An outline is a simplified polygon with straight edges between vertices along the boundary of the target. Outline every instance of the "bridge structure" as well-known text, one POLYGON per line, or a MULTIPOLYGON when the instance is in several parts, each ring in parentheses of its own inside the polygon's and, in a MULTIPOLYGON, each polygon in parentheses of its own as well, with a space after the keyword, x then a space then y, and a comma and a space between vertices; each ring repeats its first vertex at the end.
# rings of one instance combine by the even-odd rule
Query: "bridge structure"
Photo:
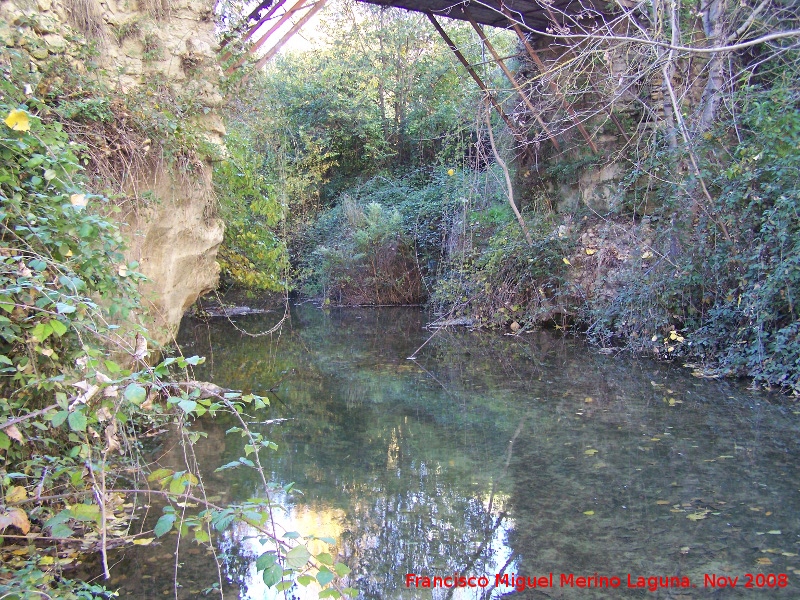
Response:
MULTIPOLYGON (((603 0, 358 0, 366 3, 424 13, 478 87, 484 92, 488 101, 503 120, 515 137, 523 137, 493 93, 446 32, 440 19, 445 18, 469 22, 476 32, 482 44, 508 79, 552 145, 560 151, 559 143, 525 91, 522 84, 509 68, 490 41, 484 30, 485 26, 507 29, 515 32, 531 61, 543 75, 547 69, 535 48, 542 38, 557 39, 570 21, 578 15, 592 19, 601 19, 603 14, 603 0)), ((246 52, 228 65, 225 73, 230 74, 244 65, 251 57, 258 56, 252 70, 260 69, 316 14, 324 7, 328 0, 261 0, 249 15, 247 28, 240 41, 248 46, 246 52), (262 48, 269 44, 268 49, 261 55, 262 48), (295 19, 289 30, 284 28, 295 19)), ((598 148, 575 111, 552 80, 549 86, 593 152, 598 153, 598 148)), ((224 51, 221 57, 223 63, 232 58, 233 52, 224 51)))

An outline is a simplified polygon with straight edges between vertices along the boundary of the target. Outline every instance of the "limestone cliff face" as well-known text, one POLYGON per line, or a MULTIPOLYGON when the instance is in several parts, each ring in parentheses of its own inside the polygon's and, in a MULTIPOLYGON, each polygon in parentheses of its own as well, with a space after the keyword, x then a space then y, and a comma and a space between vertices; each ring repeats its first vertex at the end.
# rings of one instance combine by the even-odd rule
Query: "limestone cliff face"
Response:
POLYGON ((190 183, 166 171, 157 172, 148 186, 159 199, 158 203, 137 212, 126 226, 130 243, 128 255, 140 263, 140 270, 151 280, 142 287, 142 298, 149 317, 155 326, 150 328, 152 334, 161 343, 169 342, 177 331, 183 313, 202 295, 214 289, 218 283, 219 267, 216 261, 217 250, 223 238, 224 227, 221 220, 213 217, 215 199, 211 193, 210 168, 196 182, 190 183))
MULTIPOLYGON (((156 152, 159 141, 148 139, 139 144, 138 168, 118 168, 113 175, 118 193, 131 199, 122 209, 120 223, 129 241, 129 259, 138 261, 149 282, 143 285, 143 299, 152 335, 161 343, 168 342, 176 331, 182 315, 198 296, 215 288, 219 270, 216 260, 217 249, 223 238, 223 224, 215 215, 215 201, 211 179, 211 156, 222 151, 222 137, 225 131, 217 110, 223 100, 218 89, 221 72, 216 60, 212 0, 11 0, 0 0, 0 47, 4 68, 10 69, 14 61, 29 73, 28 95, 42 95, 60 82, 43 81, 48 64, 59 60, 77 72, 86 73, 81 44, 96 44, 98 72, 105 86, 119 97, 149 93, 156 80, 167 98, 191 98, 195 111, 179 113, 200 143, 195 146, 211 150, 193 153, 181 166, 156 152)), ((122 152, 119 147, 109 147, 107 135, 102 143, 108 156, 122 152)), ((98 190, 108 187, 109 181, 97 181, 98 190)))

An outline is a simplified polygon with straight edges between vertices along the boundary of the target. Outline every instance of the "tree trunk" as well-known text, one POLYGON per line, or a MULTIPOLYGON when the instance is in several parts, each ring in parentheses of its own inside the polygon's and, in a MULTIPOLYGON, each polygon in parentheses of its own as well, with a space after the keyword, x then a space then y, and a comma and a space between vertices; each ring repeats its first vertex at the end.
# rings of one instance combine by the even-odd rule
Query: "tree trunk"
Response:
MULTIPOLYGON (((711 127, 717 115, 719 103, 724 86, 724 63, 722 53, 714 53, 711 57, 707 66, 708 77, 701 100, 702 111, 698 125, 698 130, 702 132, 711 127)), ((701 11, 704 30, 709 46, 714 47, 719 46, 724 39, 723 32, 724 24, 725 0, 701 0, 701 11)))

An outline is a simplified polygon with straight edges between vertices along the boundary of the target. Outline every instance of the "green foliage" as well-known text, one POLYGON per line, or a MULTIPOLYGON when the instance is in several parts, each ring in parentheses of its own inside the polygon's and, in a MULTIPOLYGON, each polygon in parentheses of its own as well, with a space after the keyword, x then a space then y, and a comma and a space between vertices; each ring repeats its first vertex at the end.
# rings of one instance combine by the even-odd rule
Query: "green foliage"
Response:
POLYGON ((714 194, 715 204, 708 206, 682 195, 680 187, 673 190, 672 202, 666 205, 664 217, 673 224, 662 232, 657 245, 662 259, 652 266, 636 261, 624 276, 616 296, 598 301, 590 310, 590 338, 603 343, 624 339, 629 346, 670 357, 685 355, 720 373, 747 375, 760 384, 800 391, 800 345, 797 294, 800 284, 800 190, 796 176, 800 165, 800 98, 794 84, 779 84, 770 89, 744 88, 740 93, 741 111, 736 124, 741 140, 727 157, 715 140, 727 137, 727 127, 720 126, 717 136, 709 135, 697 152, 704 158, 703 171, 714 194))
MULTIPOLYGON (((46 115, 53 111, 67 134, 82 145, 81 161, 95 178, 94 189, 104 189, 113 196, 130 194, 132 179, 146 179, 161 164, 166 163, 177 176, 185 176, 188 183, 203 172, 205 158, 218 158, 219 148, 209 141, 195 119, 212 111, 190 82, 177 90, 164 76, 155 73, 126 93, 105 83, 113 78, 99 65, 97 47, 77 36, 65 35, 69 46, 68 54, 52 56, 40 64, 36 74, 29 73, 29 59, 20 51, 13 49, 0 58, 5 77, 3 92, 8 101, 28 102, 46 115), (27 84, 35 94, 29 98, 22 91, 27 84), (75 61, 80 61, 82 68, 75 68, 75 61)), ((24 47, 31 47, 39 37, 24 37, 24 47)))
POLYGON ((378 176, 352 188, 341 197, 336 207, 321 213, 315 223, 295 235, 292 245, 294 255, 300 259, 300 287, 307 295, 327 297, 331 301, 356 304, 415 303, 424 299, 446 254, 445 247, 455 216, 463 206, 463 198, 468 194, 467 183, 460 172, 449 175, 442 169, 419 169, 391 176, 378 176))
POLYGON ((110 591, 99 585, 70 580, 57 575, 51 569, 37 567, 33 562, 28 562, 23 567, 16 569, 12 572, 8 565, 0 563, 0 597, 9 600, 39 600, 43 597, 59 598, 61 600, 86 600, 117 597, 116 592, 110 591))
MULTIPOLYGON (((328 45, 311 52, 285 54, 268 63, 265 74, 251 77, 244 93, 251 110, 238 113, 245 120, 261 125, 261 133, 284 153, 287 182, 294 180, 308 184, 303 193, 286 188, 294 209, 304 218, 331 204, 359 182, 375 176, 422 168, 445 161, 460 165, 469 151, 476 101, 476 88, 462 76, 457 61, 423 16, 405 11, 365 6, 360 3, 343 3, 323 21, 328 45)), ((450 22, 447 29, 475 63, 482 59, 472 42, 469 26, 450 22)), ((498 47, 511 39, 505 32, 498 34, 498 47)))
POLYGON ((145 62, 152 62, 164 59, 164 50, 161 41, 157 35, 152 33, 144 33, 142 40, 142 60, 145 62))
MULTIPOLYGON (((0 115, 8 115, 0 128, 0 311, 0 428, 0 471, 3 475, 4 496, 24 500, 34 485, 44 497, 56 490, 81 494, 87 485, 82 476, 87 461, 121 446, 115 432, 129 420, 134 407, 118 402, 115 391, 124 380, 150 378, 150 372, 126 370, 108 356, 106 345, 115 338, 124 346, 124 334, 112 322, 130 319, 131 311, 138 304, 136 263, 126 263, 121 252, 122 240, 116 226, 100 214, 107 199, 85 192, 75 146, 71 144, 59 123, 45 123, 26 109, 0 101, 0 115), (95 443, 87 434, 89 427, 106 431, 106 438, 95 443)), ((19 558, 12 574, 6 571, 0 591, 34 598, 45 592, 69 598, 87 598, 105 594, 102 589, 58 580, 53 571, 35 566, 35 553, 31 562, 19 558)), ((12 524, 26 533, 30 527, 49 526, 65 537, 73 536, 69 520, 86 521, 89 508, 100 514, 97 505, 76 504, 55 522, 49 508, 41 507, 27 512, 19 508, 6 509, 5 515, 15 515, 12 524)))
POLYGON ((217 194, 220 199, 221 215, 226 222, 225 240, 218 256, 224 282, 246 288, 271 291, 287 290, 288 255, 285 244, 280 238, 277 228, 284 221, 285 207, 276 189, 277 185, 269 181, 265 157, 257 152, 253 135, 234 123, 229 128, 227 140, 228 157, 215 165, 214 176, 217 194))
POLYGON ((318 221, 313 237, 322 237, 306 262, 308 275, 304 287, 306 292, 342 304, 406 304, 418 302, 422 294, 420 273, 413 256, 409 238, 403 234, 401 213, 396 209, 390 209, 376 202, 369 202, 364 206, 346 195, 339 206, 318 221))
POLYGON ((212 110, 189 84, 178 91, 164 76, 153 73, 145 83, 116 100, 119 106, 115 116, 116 122, 123 125, 122 138, 130 136, 125 134, 129 131, 134 135, 135 150, 141 153, 142 162, 150 169, 148 156, 152 154, 164 160, 180 175, 202 174, 204 168, 203 159, 220 159, 220 148, 207 139, 206 134, 195 122, 196 117, 208 114, 212 110), (151 145, 159 150, 153 154, 150 149, 151 145))
POLYGON ((565 283, 565 264, 563 260, 570 251, 570 242, 551 233, 552 228, 547 221, 529 222, 534 243, 529 244, 514 217, 501 206, 494 206, 482 214, 481 218, 471 219, 470 233, 475 245, 464 245, 463 253, 452 255, 452 269, 437 283, 432 301, 437 313, 452 318, 465 317, 475 326, 495 327, 508 325, 514 322, 521 327, 533 327, 540 322, 550 320, 561 324, 565 305, 569 306, 568 289, 565 283))
POLYGON ((139 37, 142 33, 142 26, 139 17, 131 17, 125 21, 111 27, 112 33, 119 46, 121 47, 125 40, 139 37))
MULTIPOLYGON (((3 124, 0 134, 0 193, 2 197, 0 251, 0 303, 4 317, 0 315, 0 351, 6 360, 2 388, 8 395, 14 387, 18 398, 41 394, 43 389, 59 389, 61 384, 53 378, 85 353, 84 335, 95 336, 102 315, 124 320, 139 302, 134 289, 140 276, 135 273, 135 263, 127 264, 121 252, 122 240, 117 227, 97 212, 106 201, 103 197, 86 193, 80 185, 78 160, 60 124, 46 125, 23 110, 32 131, 15 132, 3 124)), ((0 103, 0 113, 9 114, 12 107, 0 103)))

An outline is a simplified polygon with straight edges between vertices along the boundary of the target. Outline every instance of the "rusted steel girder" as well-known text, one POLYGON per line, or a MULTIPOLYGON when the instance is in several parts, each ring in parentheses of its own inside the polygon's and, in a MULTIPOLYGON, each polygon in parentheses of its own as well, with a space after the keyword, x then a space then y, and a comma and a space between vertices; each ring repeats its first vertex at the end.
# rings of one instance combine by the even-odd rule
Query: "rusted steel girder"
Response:
POLYGON ((560 147, 558 142, 528 97, 524 92, 507 66, 487 37, 482 27, 467 12, 468 20, 477 33, 483 44, 488 49, 495 61, 509 80, 512 85, 544 131, 555 148, 560 152, 560 147))
POLYGON ((494 95, 485 84, 474 69, 466 59, 457 46, 447 34, 436 19, 432 13, 426 13, 426 15, 445 42, 477 84, 481 90, 485 92, 489 101, 504 121, 516 138, 520 139, 522 136, 517 132, 516 128, 508 116, 497 101, 494 95))

